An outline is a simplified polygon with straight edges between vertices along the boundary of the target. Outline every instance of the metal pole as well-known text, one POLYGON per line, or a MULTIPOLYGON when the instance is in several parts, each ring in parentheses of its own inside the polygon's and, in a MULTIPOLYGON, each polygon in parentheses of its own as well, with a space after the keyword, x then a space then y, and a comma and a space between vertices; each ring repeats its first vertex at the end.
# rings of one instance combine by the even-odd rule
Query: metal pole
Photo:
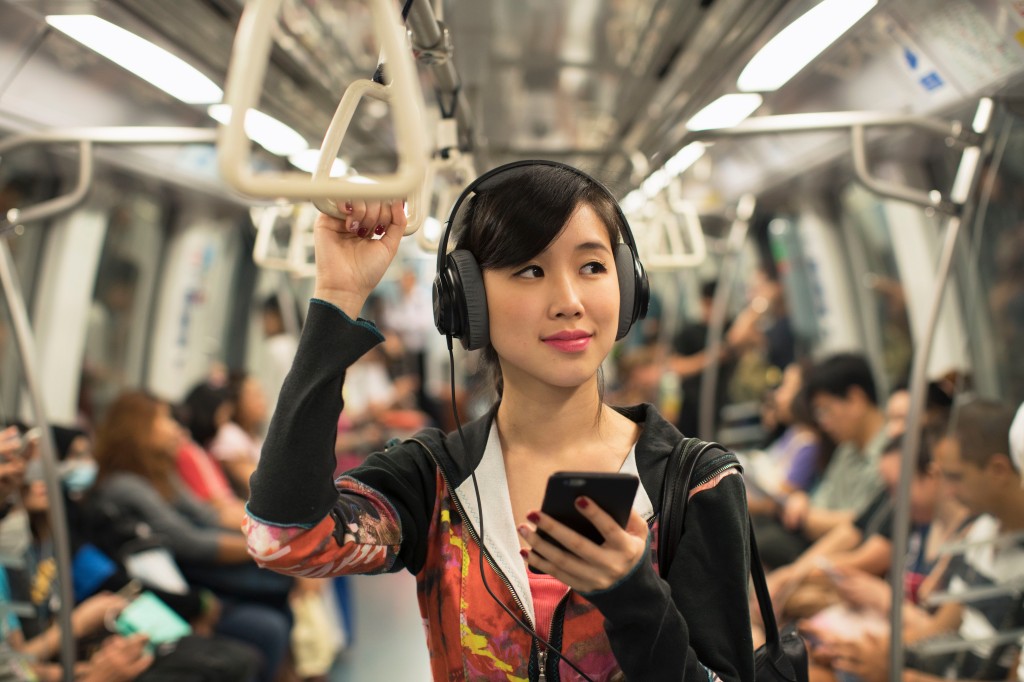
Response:
POLYGON ((8 307, 36 424, 41 430, 39 455, 43 465, 49 505, 49 516, 54 546, 54 553, 58 571, 58 585, 60 604, 57 615, 57 623, 60 633, 60 656, 65 682, 72 682, 74 677, 75 647, 74 636, 71 626, 71 611, 74 606, 72 583, 70 548, 63 494, 56 466, 56 451, 50 426, 46 419, 41 390, 36 371, 35 345, 24 299, 16 273, 8 242, 0 238, 0 281, 8 307))
MULTIPOLYGON (((933 294, 923 335, 914 355, 910 385, 910 405, 906 422, 907 426, 901 453, 901 474, 894 504, 893 564, 890 579, 892 593, 889 680, 901 679, 904 665, 904 655, 902 639, 903 613, 903 584, 910 527, 910 485, 921 440, 921 424, 924 408, 928 366, 943 300, 963 219, 963 215, 954 215, 949 218, 937 269, 933 294)), ((980 147, 972 146, 964 150, 951 195, 953 202, 962 207, 970 195, 977 178, 981 152, 980 147)), ((983 133, 987 130, 991 114, 991 101, 986 98, 980 102, 974 128, 977 133, 983 133)))
MULTIPOLYGON (((465 149, 471 148, 473 141, 473 123, 467 98, 461 89, 461 82, 451 59, 443 59, 430 65, 435 77, 439 94, 446 99, 444 107, 452 106, 460 133, 460 146, 465 149)), ((407 24, 411 31, 415 47, 425 49, 443 49, 445 45, 445 35, 428 0, 413 0, 407 19, 407 24)))
MULTIPOLYGON (((705 440, 712 440, 714 427, 717 381, 725 322, 730 294, 735 281, 739 274, 739 262, 755 206, 755 198, 749 194, 741 197, 737 206, 736 215, 731 227, 719 279, 710 314, 705 352, 709 358, 702 371, 699 418, 699 436, 705 440)), ((683 434, 689 436, 694 434, 683 434)))
POLYGON ((845 129, 857 126, 867 127, 904 125, 918 128, 949 139, 951 143, 964 145, 977 143, 976 136, 964 128, 960 122, 910 115, 868 111, 842 111, 779 115, 749 118, 735 126, 687 132, 686 141, 775 133, 795 133, 845 129))

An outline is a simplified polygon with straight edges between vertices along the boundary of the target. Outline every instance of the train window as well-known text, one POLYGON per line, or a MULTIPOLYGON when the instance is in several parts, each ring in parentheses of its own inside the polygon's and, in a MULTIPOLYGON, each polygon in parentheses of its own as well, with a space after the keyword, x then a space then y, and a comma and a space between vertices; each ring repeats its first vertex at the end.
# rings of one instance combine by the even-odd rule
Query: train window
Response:
POLYGON ((92 421, 100 417, 107 406, 126 388, 138 386, 142 383, 146 346, 155 280, 164 239, 162 207, 157 200, 140 192, 131 192, 111 210, 105 238, 99 260, 92 301, 88 314, 79 398, 79 411, 92 421))
POLYGON ((1024 178, 1024 115, 1006 111, 993 131, 997 142, 991 161, 983 167, 979 183, 979 201, 975 220, 969 235, 967 272, 961 274, 961 282, 968 300, 978 303, 975 307, 967 306, 969 315, 987 312, 987 318, 973 318, 971 322, 991 331, 991 343, 984 344, 984 338, 971 337, 975 362, 979 369, 979 390, 1017 404, 1024 400, 1024 364, 1017 355, 1024 342, 1024 196, 1020 191, 1024 178))

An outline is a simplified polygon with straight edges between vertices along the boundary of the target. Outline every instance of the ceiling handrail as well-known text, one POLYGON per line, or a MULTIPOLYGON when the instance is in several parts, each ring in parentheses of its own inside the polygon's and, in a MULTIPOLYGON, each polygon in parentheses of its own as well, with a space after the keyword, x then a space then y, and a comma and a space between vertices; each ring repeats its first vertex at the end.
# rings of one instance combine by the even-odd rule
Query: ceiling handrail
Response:
MULTIPOLYGON (((394 173, 367 177, 374 184, 365 184, 344 178, 318 177, 295 171, 253 173, 250 167, 251 143, 244 131, 245 113, 257 104, 259 91, 265 78, 272 41, 271 30, 277 18, 282 0, 249 0, 239 22, 228 72, 224 102, 231 107, 228 124, 221 126, 218 141, 218 157, 220 169, 225 181, 239 191, 252 196, 301 200, 338 198, 375 199, 393 199, 409 196, 416 192, 425 174, 428 144, 423 124, 422 98, 411 53, 405 44, 401 21, 390 0, 372 0, 371 5, 375 31, 379 37, 392 81, 387 92, 394 120, 398 166, 394 173)), ((328 132, 337 127, 334 122, 346 116, 350 119, 362 95, 376 96, 380 92, 368 86, 372 81, 360 80, 350 85, 344 94, 328 132)), ((337 147, 325 138, 322 150, 336 149, 327 164, 332 164, 344 133, 344 129, 337 136, 337 147)))
POLYGON ((77 181, 75 186, 70 192, 25 208, 10 208, 5 215, 0 218, 0 235, 27 223, 44 220, 71 210, 80 204, 86 197, 92 185, 94 175, 93 150, 92 143, 88 141, 79 141, 79 159, 77 181))
POLYGON ((955 215, 959 210, 959 206, 946 197, 938 190, 926 191, 904 185, 900 183, 883 180, 871 174, 867 163, 866 124, 857 124, 850 127, 853 168, 859 182, 873 192, 881 196, 908 202, 920 206, 937 210, 949 215, 955 215))
POLYGON ((836 111, 778 115, 749 118, 733 126, 688 132, 686 140, 700 140, 768 134, 819 132, 833 130, 849 130, 854 171, 858 181, 876 194, 907 202, 954 216, 961 206, 938 190, 927 191, 880 179, 872 175, 868 167, 866 145, 866 129, 876 127, 911 127, 945 139, 946 146, 963 149, 978 145, 980 138, 978 134, 959 120, 950 120, 912 114, 871 111, 836 111))
POLYGON ((79 148, 79 165, 76 186, 68 193, 26 208, 11 208, 5 216, 0 216, 0 235, 26 223, 47 219, 68 211, 79 205, 86 197, 91 187, 94 175, 94 144, 177 144, 215 142, 217 132, 211 128, 165 127, 157 126, 122 127, 113 126, 51 129, 34 131, 8 136, 0 140, 0 156, 28 144, 77 143, 79 148))

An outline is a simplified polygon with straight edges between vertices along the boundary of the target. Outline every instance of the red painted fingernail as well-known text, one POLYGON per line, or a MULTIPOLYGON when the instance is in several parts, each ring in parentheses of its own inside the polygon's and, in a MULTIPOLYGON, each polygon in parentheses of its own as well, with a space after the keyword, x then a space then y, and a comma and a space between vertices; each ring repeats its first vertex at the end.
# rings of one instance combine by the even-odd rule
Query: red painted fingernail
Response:
POLYGON ((384 225, 380 224, 381 225, 377 225, 374 231, 376 235, 382 235, 384 234, 386 229, 384 225))
POLYGON ((528 558, 529 554, 529 550, 524 549, 520 549, 520 554, 524 559, 528 558))
POLYGON ((585 509, 589 506, 589 502, 586 498, 580 497, 576 499, 576 505, 581 509, 585 509))
POLYGON ((368 234, 368 229, 364 227, 360 227, 358 230, 357 235, 360 237, 364 237, 368 234))
POLYGON ((346 202, 344 206, 347 213, 348 212, 352 212, 353 208, 352 203, 350 202, 346 202))
POLYGON ((538 513, 535 512, 531 512, 527 515, 527 519, 532 523, 536 524, 540 521, 540 517, 538 513))

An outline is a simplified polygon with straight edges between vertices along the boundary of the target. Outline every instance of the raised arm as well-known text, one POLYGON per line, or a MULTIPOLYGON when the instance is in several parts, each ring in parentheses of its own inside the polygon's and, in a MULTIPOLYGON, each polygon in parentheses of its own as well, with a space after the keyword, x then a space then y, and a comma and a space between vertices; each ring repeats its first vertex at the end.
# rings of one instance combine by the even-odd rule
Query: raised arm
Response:
POLYGON ((256 472, 250 480, 251 492, 243 527, 247 533, 249 552, 261 565, 292 575, 323 575, 382 572, 413 563, 409 555, 397 561, 404 545, 412 552, 425 516, 423 509, 430 504, 433 482, 423 456, 372 458, 358 470, 334 482, 336 425, 343 406, 342 390, 346 369, 383 338, 373 324, 356 316, 394 258, 406 221, 400 202, 369 205, 354 201, 342 205, 347 216, 343 221, 321 214, 315 226, 317 277, 315 292, 292 367, 282 387, 256 472))

